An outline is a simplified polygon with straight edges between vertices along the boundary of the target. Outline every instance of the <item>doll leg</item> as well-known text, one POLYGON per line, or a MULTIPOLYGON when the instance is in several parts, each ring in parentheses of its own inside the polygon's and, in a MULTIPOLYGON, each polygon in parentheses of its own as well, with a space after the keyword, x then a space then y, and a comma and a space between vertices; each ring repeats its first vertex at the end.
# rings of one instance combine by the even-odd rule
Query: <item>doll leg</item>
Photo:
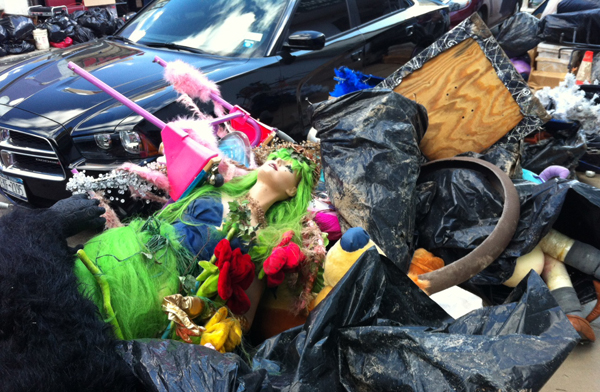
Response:
POLYGON ((595 279, 600 280, 600 250, 592 246, 570 238, 562 234, 555 230, 552 230, 541 240, 540 245, 544 253, 589 275, 593 275, 595 279))
POLYGON ((503 284, 509 287, 516 287, 521 280, 532 270, 536 271, 538 274, 542 274, 545 262, 544 254, 538 244, 530 253, 529 253, 517 258, 515 269, 512 276, 506 281, 503 284))
POLYGON ((595 342, 595 334, 588 321, 583 317, 581 304, 572 285, 570 278, 563 263, 551 256, 545 254, 545 263, 542 277, 556 300, 558 304, 565 313, 583 340, 595 342))

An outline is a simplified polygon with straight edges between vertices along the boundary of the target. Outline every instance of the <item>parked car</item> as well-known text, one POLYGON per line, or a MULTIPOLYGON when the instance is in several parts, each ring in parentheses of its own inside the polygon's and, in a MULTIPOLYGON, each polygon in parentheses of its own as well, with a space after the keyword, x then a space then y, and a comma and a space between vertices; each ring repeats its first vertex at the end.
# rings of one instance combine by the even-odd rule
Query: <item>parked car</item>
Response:
POLYGON ((160 141, 160 130, 68 69, 66 64, 71 60, 166 122, 189 112, 176 101, 177 94, 163 79, 161 66, 152 62, 156 55, 167 61, 180 59, 201 69, 211 79, 219 83, 224 99, 249 111, 253 116, 299 140, 304 140, 310 126, 306 110, 309 103, 325 100, 334 85, 334 68, 342 66, 382 77, 387 76, 449 29, 449 8, 432 2, 416 0, 215 0, 208 2, 193 0, 156 0, 144 8, 114 36, 88 42, 22 62, 0 74, 0 189, 14 201, 45 206, 70 195, 64 188, 72 169, 85 170, 88 175, 96 175, 111 170, 126 161, 141 162, 155 159, 160 141))
POLYGON ((520 11, 523 4, 523 0, 449 0, 447 4, 450 8, 451 27, 454 27, 474 13, 478 13, 486 24, 491 28, 498 25, 511 16, 520 11))

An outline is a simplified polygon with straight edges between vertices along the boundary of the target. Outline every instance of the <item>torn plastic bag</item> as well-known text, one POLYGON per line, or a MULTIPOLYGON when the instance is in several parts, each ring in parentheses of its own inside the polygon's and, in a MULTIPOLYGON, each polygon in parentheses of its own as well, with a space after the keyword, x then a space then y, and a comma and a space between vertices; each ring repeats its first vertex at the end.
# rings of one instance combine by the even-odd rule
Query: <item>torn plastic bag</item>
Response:
POLYGON ((6 29, 9 39, 16 40, 22 40, 29 37, 35 28, 33 21, 29 18, 24 16, 11 16, 0 19, 0 24, 6 29))
POLYGON ((552 375, 576 344, 579 337, 539 276, 533 272, 523 280, 504 305, 476 310, 455 321, 449 316, 388 259, 371 249, 362 256, 319 306, 311 313, 305 325, 287 331, 263 342, 254 358, 254 368, 270 369, 269 378, 274 389, 280 391, 421 391, 426 392, 461 390, 539 390, 552 375))
POLYGON ((600 44, 600 9, 588 10, 568 13, 547 15, 540 21, 538 33, 538 38, 546 42, 557 43, 561 43, 561 35, 565 34, 562 42, 570 43, 573 42, 579 43, 600 44))
MULTIPOLYGON (((585 133, 577 122, 567 122, 554 119, 544 125, 544 129, 550 137, 533 143, 526 142, 532 139, 526 138, 522 146, 521 158, 522 156, 521 166, 526 169, 538 174, 548 167, 554 165, 564 166, 573 172, 577 168, 579 160, 586 152, 587 144, 585 133)), ((534 137, 537 135, 529 135, 534 137)))
POLYGON ((408 271, 413 249, 412 242, 415 211, 415 199, 414 192, 420 168, 419 164, 421 156, 418 144, 427 127, 427 114, 422 106, 390 90, 379 89, 358 91, 315 105, 311 125, 318 131, 317 136, 320 140, 325 181, 329 196, 339 215, 342 232, 351 227, 363 227, 397 266, 402 271, 408 271))
POLYGON ((4 48, 8 54, 20 54, 30 52, 35 50, 35 45, 34 45, 27 41, 18 41, 16 42, 8 42, 4 44, 4 48))
POLYGON ((499 31, 495 38, 506 54, 510 58, 519 56, 525 54, 530 50, 536 47, 540 41, 537 37, 539 19, 529 13, 519 12, 507 20, 500 26, 499 31))

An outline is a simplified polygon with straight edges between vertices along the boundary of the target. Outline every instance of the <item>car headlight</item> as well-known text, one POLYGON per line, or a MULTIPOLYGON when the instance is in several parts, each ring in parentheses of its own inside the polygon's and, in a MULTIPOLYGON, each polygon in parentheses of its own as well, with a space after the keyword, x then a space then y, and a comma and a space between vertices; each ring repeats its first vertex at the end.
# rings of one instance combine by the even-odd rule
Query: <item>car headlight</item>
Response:
POLYGON ((148 158, 159 155, 157 146, 143 132, 138 132, 136 128, 129 130, 122 130, 117 133, 99 133, 92 135, 74 136, 73 139, 75 145, 83 157, 92 161, 112 161, 117 160, 122 161, 148 158))
POLYGON ((107 150, 111 148, 112 146, 112 139, 111 134, 105 133, 100 133, 102 134, 98 134, 94 135, 94 137, 96 144, 99 148, 107 150))
POLYGON ((0 142, 4 142, 8 140, 10 138, 10 134, 8 129, 0 129, 0 142))
POLYGON ((119 132, 119 136, 121 140, 121 144, 126 151, 131 154, 137 154, 141 153, 142 139, 136 131, 130 130, 123 130, 119 132))

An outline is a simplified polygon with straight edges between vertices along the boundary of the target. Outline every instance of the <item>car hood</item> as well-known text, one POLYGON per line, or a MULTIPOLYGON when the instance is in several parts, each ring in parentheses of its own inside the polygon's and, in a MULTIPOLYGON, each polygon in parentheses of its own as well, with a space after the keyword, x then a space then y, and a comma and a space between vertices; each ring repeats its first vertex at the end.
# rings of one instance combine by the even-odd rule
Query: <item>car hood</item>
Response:
POLYGON ((70 61, 78 65, 130 99, 138 98, 169 91, 175 97, 171 89, 163 79, 163 68, 152 61, 156 55, 167 61, 180 59, 197 67, 214 80, 210 74, 216 70, 222 71, 247 62, 247 59, 233 59, 151 48, 126 44, 105 39, 92 41, 64 50, 54 52, 27 60, 14 66, 0 75, 0 104, 6 108, 1 111, 0 122, 8 125, 11 121, 11 111, 7 108, 17 108, 21 111, 38 114, 41 118, 36 126, 38 132, 53 133, 48 130, 54 128, 58 133, 57 123, 68 129, 74 129, 92 115, 110 106, 121 106, 116 101, 86 80, 74 74, 67 66, 70 61))

